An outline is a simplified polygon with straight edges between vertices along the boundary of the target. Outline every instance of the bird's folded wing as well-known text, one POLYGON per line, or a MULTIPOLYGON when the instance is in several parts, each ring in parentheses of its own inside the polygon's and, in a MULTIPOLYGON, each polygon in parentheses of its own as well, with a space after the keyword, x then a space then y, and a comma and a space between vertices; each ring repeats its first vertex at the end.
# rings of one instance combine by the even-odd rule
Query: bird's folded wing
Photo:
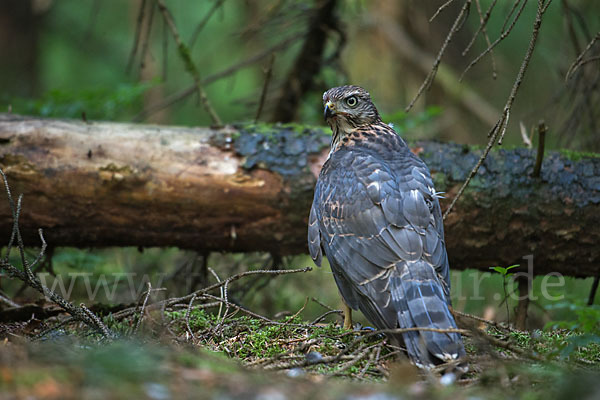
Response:
MULTIPOLYGON (((383 315, 387 313, 382 309, 390 306, 389 278, 400 273, 403 266, 411 268, 432 268, 445 281, 448 266, 441 227, 439 205, 433 191, 431 179, 425 166, 418 160, 410 159, 405 165, 392 172, 389 166, 368 155, 354 156, 348 168, 338 168, 319 181, 309 223, 309 247, 314 258, 320 258, 320 248, 313 244, 320 240, 335 273, 341 274, 344 282, 352 287, 346 290, 357 291, 371 300, 383 315)), ((448 284, 439 282, 444 288, 448 284)))

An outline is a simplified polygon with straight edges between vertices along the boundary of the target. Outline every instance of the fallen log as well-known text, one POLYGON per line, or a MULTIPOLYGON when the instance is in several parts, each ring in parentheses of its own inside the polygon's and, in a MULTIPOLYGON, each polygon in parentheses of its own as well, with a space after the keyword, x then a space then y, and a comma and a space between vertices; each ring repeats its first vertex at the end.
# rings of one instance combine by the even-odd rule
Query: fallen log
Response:
MULTIPOLYGON (((7 175, 14 194, 24 193, 21 230, 28 245, 38 244, 37 228, 43 227, 47 242, 54 246, 96 247, 113 246, 174 246, 202 251, 266 251, 281 255, 306 253, 306 223, 317 173, 327 156, 329 137, 326 129, 296 125, 253 125, 212 129, 46 119, 0 114, 0 166, 7 175)), ((536 151, 524 149, 500 150, 491 153, 446 221, 446 237, 451 266, 456 269, 479 268, 523 262, 523 256, 534 254, 534 273, 543 274, 554 271, 577 277, 595 276, 599 273, 600 245, 600 156, 569 152, 548 152, 543 161, 540 178, 532 178, 536 151)), ((480 149, 456 144, 422 141, 410 145, 427 163, 433 172, 437 190, 447 192, 441 206, 446 207, 481 153, 480 149)), ((12 228, 9 207, 0 205, 0 235, 8 240, 12 228)))

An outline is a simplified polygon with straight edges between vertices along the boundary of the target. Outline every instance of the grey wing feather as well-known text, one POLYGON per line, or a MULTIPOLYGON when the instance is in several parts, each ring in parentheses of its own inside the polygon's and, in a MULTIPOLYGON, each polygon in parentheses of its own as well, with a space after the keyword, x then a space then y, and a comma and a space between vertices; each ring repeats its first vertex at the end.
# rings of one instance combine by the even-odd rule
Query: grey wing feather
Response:
POLYGON ((320 267, 322 262, 321 236, 319 226, 319 222, 318 218, 317 209, 313 203, 310 211, 308 229, 308 245, 310 254, 312 258, 316 265, 320 267))
MULTIPOLYGON (((320 261, 322 248, 329 261, 338 287, 348 305, 361 311, 378 328, 414 327, 455 328, 455 322, 449 311, 449 273, 439 206, 427 167, 410 153, 398 158, 400 164, 391 166, 369 154, 342 154, 337 155, 334 166, 325 165, 315 189, 315 198, 309 220, 309 248, 313 259, 320 261)), ((463 356, 464 352, 460 335, 435 332, 413 331, 401 335, 410 357, 418 364, 429 365, 463 356)))

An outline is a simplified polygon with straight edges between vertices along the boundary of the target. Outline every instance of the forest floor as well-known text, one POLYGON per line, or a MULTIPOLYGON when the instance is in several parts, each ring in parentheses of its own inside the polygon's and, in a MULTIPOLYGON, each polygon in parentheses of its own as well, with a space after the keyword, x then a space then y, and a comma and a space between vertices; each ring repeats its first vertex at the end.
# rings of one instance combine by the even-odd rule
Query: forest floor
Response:
POLYGON ((349 331, 341 328, 334 309, 317 321, 302 321, 301 312, 275 320, 257 315, 249 315, 245 310, 205 303, 196 305, 147 310, 121 318, 128 313, 118 312, 104 318, 104 322, 114 337, 107 338, 77 322, 54 325, 60 315, 45 321, 33 319, 25 322, 0 324, 0 333, 4 339, 0 344, 0 399, 131 399, 136 398, 159 399, 197 398, 204 399, 425 399, 584 398, 577 393, 600 394, 600 344, 585 335, 577 335, 569 330, 522 332, 503 325, 463 316, 459 317, 459 324, 466 329, 464 337, 470 371, 460 376, 453 366, 445 365, 434 371, 419 370, 406 361, 403 351, 388 345, 383 335, 368 329, 349 331), (204 306, 216 308, 211 314, 204 306))

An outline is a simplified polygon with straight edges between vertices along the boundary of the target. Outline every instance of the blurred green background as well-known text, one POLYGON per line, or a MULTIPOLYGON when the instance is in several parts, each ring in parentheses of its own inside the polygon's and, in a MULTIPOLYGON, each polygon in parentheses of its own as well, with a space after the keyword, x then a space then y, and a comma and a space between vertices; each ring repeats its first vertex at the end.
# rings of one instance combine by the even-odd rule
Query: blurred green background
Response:
MULTIPOLYGON (((212 122, 193 94, 169 101, 193 84, 166 25, 152 2, 112 0, 33 0, 29 1, 3 1, 0 5, 0 110, 39 116, 197 126, 208 125, 212 122), (133 44, 141 5, 146 4, 137 46, 133 44)), ((418 63, 434 58, 458 12, 459 3, 452 4, 430 23, 429 19, 443 1, 338 1, 335 11, 338 31, 328 31, 322 65, 291 119, 308 124, 322 124, 321 93, 330 87, 353 82, 368 89, 386 120, 402 125, 402 135, 409 139, 434 139, 484 145, 487 133, 502 110, 530 40, 536 3, 528 4, 508 37, 493 51, 493 64, 490 54, 467 72, 462 83, 457 82, 464 69, 487 45, 480 35, 468 54, 462 54, 480 23, 475 6, 445 54, 437 79, 408 114, 403 111, 422 83, 427 71, 418 63), (475 96, 476 101, 464 101, 467 96, 475 96)), ((207 95, 224 123, 241 123, 254 121, 268 69, 272 72, 260 121, 271 121, 291 69, 295 65, 315 8, 320 2, 275 0, 226 0, 200 1, 166 0, 177 28, 206 84, 207 95)), ((522 129, 528 133, 543 118, 551 129, 545 146, 599 152, 598 125, 599 120, 598 63, 589 64, 566 83, 564 77, 573 60, 600 28, 600 2, 592 0, 553 1, 547 13, 531 64, 515 103, 504 145, 523 146, 522 129)), ((89 273, 90 288, 102 287, 93 300, 80 275, 70 297, 115 303, 136 301, 125 277, 131 276, 140 293, 143 289, 143 275, 169 289, 159 295, 185 293, 200 282, 191 280, 190 274, 197 270, 198 254, 172 249, 55 249, 52 261, 53 271, 68 282, 68 273, 89 273), (106 295, 101 278, 117 291, 114 297, 106 295)), ((296 313, 311 296, 337 309, 341 305, 327 265, 308 273, 250 282, 241 281, 230 289, 233 298, 251 309, 272 316, 282 312, 296 313)), ((458 309, 500 320, 507 320, 502 276, 496 272, 484 273, 469 270, 452 274, 454 306, 458 309), (478 292, 483 299, 472 300, 478 292)), ((578 325, 592 281, 567 278, 564 288, 552 292, 561 300, 539 299, 531 308, 530 327, 543 327, 552 321, 569 320, 578 325)), ((222 278, 243 270, 269 267, 294 268, 314 265, 307 256, 271 260, 267 254, 212 254, 204 262, 222 278)), ((492 42, 500 35, 512 2, 499 2, 486 28, 492 42)), ((1 289, 28 298, 34 294, 5 279, 1 289)), ((308 319, 314 318, 326 309, 311 300, 302 314, 308 319)), ((534 283, 534 294, 540 293, 540 278, 534 283)), ((492 0, 480 0, 484 12, 492 0)), ((515 302, 510 300, 508 310, 512 316, 515 302)))

